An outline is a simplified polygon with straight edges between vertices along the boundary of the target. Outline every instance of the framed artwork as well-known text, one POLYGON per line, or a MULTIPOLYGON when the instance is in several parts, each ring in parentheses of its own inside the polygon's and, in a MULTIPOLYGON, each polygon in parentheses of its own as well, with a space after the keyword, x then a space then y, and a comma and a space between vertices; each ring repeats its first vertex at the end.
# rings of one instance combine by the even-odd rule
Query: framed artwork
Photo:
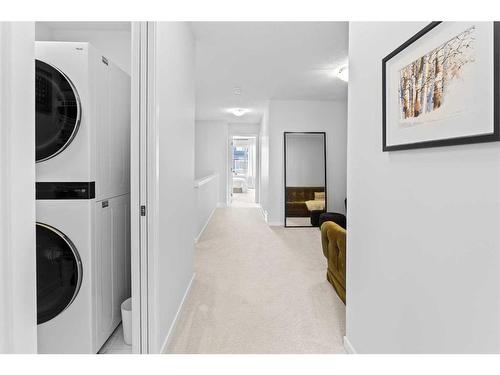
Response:
POLYGON ((487 142, 500 140, 499 113, 500 22, 432 22, 419 32, 383 59, 382 67, 383 143, 383 151, 388 151, 487 142))

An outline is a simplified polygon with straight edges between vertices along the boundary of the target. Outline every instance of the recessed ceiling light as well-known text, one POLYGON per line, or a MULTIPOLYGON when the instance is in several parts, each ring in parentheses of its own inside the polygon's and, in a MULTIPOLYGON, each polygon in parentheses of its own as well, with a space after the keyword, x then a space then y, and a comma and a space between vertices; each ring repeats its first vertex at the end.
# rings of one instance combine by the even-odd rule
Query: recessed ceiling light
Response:
POLYGON ((244 108, 230 108, 232 109, 228 109, 227 112, 231 113, 236 116, 239 117, 243 116, 244 115, 249 112, 250 112, 250 109, 244 108))
POLYGON ((241 87, 236 87, 233 89, 233 93, 236 95, 240 95, 242 94, 242 90, 241 87))
POLYGON ((340 79, 343 81, 348 82, 349 74, 349 70, 348 65, 344 65, 336 70, 335 75, 340 79))

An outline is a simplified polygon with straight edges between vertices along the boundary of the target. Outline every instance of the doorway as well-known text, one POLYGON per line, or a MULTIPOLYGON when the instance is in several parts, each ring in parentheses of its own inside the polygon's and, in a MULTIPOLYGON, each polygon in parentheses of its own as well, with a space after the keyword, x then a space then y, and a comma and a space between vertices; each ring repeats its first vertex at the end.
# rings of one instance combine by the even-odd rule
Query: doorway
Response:
POLYGON ((137 344, 131 345, 129 325, 122 326, 122 310, 130 303, 132 283, 130 245, 131 234, 130 219, 137 211, 130 210, 131 22, 34 22, 35 107, 33 111, 35 119, 36 229, 37 353, 123 353, 140 352, 137 344))
POLYGON ((234 135, 230 136, 229 149, 230 161, 228 181, 229 206, 234 207, 258 207, 256 192, 258 183, 258 160, 257 155, 258 149, 256 136, 234 135))

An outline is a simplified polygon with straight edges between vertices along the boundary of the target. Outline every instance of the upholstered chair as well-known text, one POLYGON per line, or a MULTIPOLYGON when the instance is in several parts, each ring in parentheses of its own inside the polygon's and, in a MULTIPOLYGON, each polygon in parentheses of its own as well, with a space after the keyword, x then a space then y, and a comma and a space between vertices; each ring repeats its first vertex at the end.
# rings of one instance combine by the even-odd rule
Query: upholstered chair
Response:
POLYGON ((346 230, 336 223, 332 221, 325 221, 321 226, 321 232, 323 252, 327 260, 327 280, 331 283, 341 300, 345 303, 346 299, 346 230))

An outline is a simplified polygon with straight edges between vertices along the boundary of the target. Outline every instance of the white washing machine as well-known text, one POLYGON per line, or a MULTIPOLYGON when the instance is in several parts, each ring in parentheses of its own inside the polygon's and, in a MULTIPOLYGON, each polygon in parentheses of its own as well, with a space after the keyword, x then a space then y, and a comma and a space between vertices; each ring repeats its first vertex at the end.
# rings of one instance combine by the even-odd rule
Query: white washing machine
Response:
POLYGON ((95 197, 100 199, 129 193, 130 94, 130 77, 88 43, 78 42, 36 42, 36 177, 39 184, 58 182, 84 182, 95 185, 95 197))
POLYGON ((38 353, 97 353, 120 322, 120 304, 130 296, 130 279, 129 198, 128 194, 101 201, 85 198, 89 196, 84 187, 71 188, 66 185, 60 188, 56 184, 53 188, 44 192, 44 199, 37 200, 36 250, 37 254, 37 287, 38 353), (57 189, 63 189, 67 197, 75 199, 49 199, 57 197, 57 189))

